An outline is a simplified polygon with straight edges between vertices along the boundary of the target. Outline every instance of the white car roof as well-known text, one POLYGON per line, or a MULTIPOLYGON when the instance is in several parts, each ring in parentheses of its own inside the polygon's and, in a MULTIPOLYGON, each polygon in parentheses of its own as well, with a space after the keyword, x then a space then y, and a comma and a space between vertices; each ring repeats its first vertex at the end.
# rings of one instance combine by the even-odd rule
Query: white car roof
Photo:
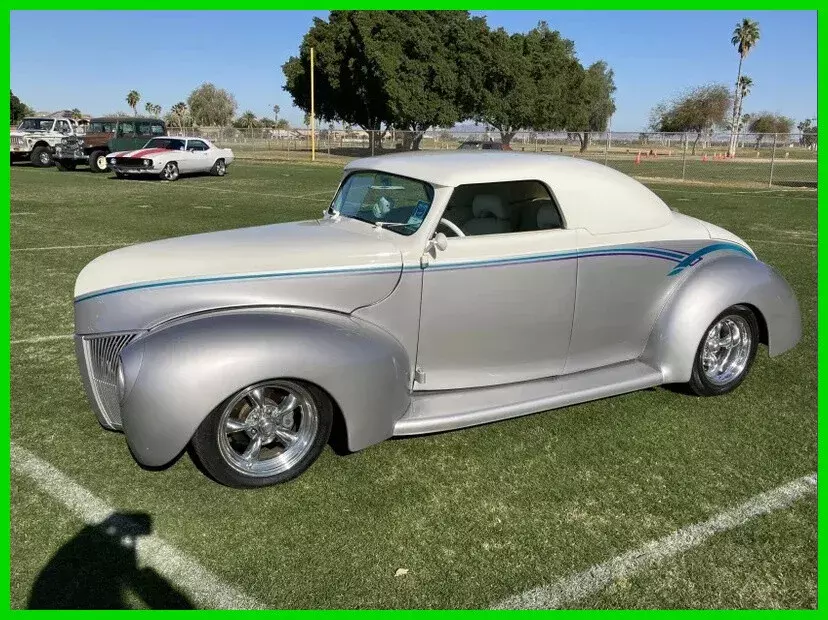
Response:
POLYGON ((645 230, 665 225, 671 220, 671 211, 659 197, 639 182, 624 174, 601 164, 578 158, 545 154, 492 151, 458 151, 448 152, 419 152, 385 155, 352 161, 345 168, 346 173, 356 170, 377 170, 425 181, 433 185, 453 187, 460 185, 525 180, 540 180, 548 186, 563 212, 568 228, 584 228, 596 234, 645 230))

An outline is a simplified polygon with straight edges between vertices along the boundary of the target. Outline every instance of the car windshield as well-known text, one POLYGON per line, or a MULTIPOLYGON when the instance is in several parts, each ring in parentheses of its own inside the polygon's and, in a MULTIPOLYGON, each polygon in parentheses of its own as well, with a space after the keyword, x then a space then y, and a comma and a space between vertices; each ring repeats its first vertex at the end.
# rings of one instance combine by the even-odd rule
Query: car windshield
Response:
POLYGON ((185 150, 185 141, 181 139, 169 138, 153 138, 144 145, 144 148, 154 148, 174 150, 185 150))
POLYGON ((39 130, 43 131, 47 131, 51 129, 55 119, 24 119, 18 127, 19 130, 26 130, 35 131, 39 130))
POLYGON ((424 182, 382 172, 363 171, 350 174, 342 184, 330 207, 330 211, 337 212, 343 216, 373 224, 381 223, 390 230, 406 236, 416 232, 424 220, 430 208, 434 194, 433 188, 424 182))

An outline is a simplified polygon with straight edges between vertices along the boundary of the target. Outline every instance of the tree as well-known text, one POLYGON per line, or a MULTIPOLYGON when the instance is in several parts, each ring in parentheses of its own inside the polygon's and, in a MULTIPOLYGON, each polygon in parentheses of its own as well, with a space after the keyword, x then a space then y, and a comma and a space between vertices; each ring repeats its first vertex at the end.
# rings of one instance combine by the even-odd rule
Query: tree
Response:
POLYGON ((70 112, 70 117, 74 119, 79 119, 83 118, 83 114, 81 110, 78 108, 73 108, 70 112))
POLYGON ((172 106, 170 114, 171 119, 178 124, 181 130, 183 131, 184 125, 187 118, 188 114, 187 104, 183 102, 178 102, 172 106))
POLYGON ((759 149, 764 138, 769 135, 784 134, 786 135, 790 133, 794 125, 794 121, 787 117, 768 112, 761 112, 753 115, 750 123, 748 127, 749 132, 755 134, 756 139, 755 148, 759 149))
POLYGON ((145 105, 145 110, 147 114, 152 115, 154 112, 154 104, 150 102, 146 102, 145 105))
POLYGON ((731 44, 735 46, 739 55, 739 61, 734 93, 730 144, 728 150, 728 155, 733 156, 735 151, 737 136, 738 109, 740 102, 741 76, 742 63, 750 51, 757 43, 760 37, 759 23, 746 18, 737 24, 733 32, 731 40, 731 44))
POLYGON ((697 135, 691 150, 694 155, 696 146, 702 135, 712 130, 714 126, 723 123, 731 102, 731 97, 727 86, 719 84, 713 84, 694 88, 677 97, 670 102, 658 104, 651 113, 650 120, 651 130, 662 132, 693 132, 697 135))
POLYGON ((126 97, 126 101, 133 110, 134 113, 137 117, 137 106, 141 98, 140 94, 137 90, 133 90, 128 93, 126 97))
POLYGON ((274 121, 278 123, 279 118, 278 117, 280 110, 280 106, 278 105, 273 105, 272 109, 274 114, 274 121))
POLYGON ((816 118, 812 119, 807 119, 801 122, 797 125, 797 129, 801 132, 800 139, 800 145, 810 148, 816 145, 817 139, 817 131, 816 118))
POLYGON ((590 132, 597 132, 606 131, 609 119, 615 111, 616 107, 612 96, 616 89, 614 82, 614 74, 604 61, 598 61, 589 67, 584 73, 578 93, 579 104, 575 108, 572 119, 567 128, 578 130, 575 134, 580 142, 580 152, 585 152, 588 147, 590 132))
POLYGON ((255 122, 259 127, 270 128, 275 127, 276 122, 272 119, 267 117, 261 117, 255 122))
POLYGON ((187 102, 192 120, 200 125, 215 126, 224 126, 230 124, 236 111, 237 105, 235 98, 225 90, 217 88, 213 83, 205 83, 190 93, 187 102))
POLYGON ((245 127, 248 129, 252 129, 256 123, 256 116, 254 112, 250 110, 247 110, 239 117, 238 122, 241 127, 245 127))
MULTIPOLYGON (((744 99, 750 92, 753 83, 751 78, 745 75, 741 76, 739 81, 740 85, 738 97, 739 97, 738 111, 735 117, 737 125, 735 129, 736 143, 738 143, 738 139, 741 132, 745 125, 745 120, 743 117, 742 112, 744 99)), ((736 144, 734 144, 734 154, 735 152, 736 144)))
POLYGON ((536 28, 525 34, 509 34, 501 28, 481 38, 478 52, 482 60, 480 97, 474 120, 491 126, 499 131, 503 143, 508 144, 520 128, 542 131, 563 130, 572 121, 579 106, 578 97, 584 77, 583 69, 575 56, 573 42, 561 37, 559 32, 550 30, 542 21, 536 28))
POLYGON ((285 119, 278 119, 280 120, 276 121, 275 128, 278 129, 290 129, 290 125, 288 121, 285 119))
POLYGON ((487 32, 484 20, 460 11, 332 11, 327 21, 316 18, 301 44, 298 56, 291 57, 283 66, 286 79, 285 89, 291 96, 295 105, 307 113, 310 109, 310 47, 315 49, 316 116, 323 121, 341 121, 371 131, 375 147, 380 149, 382 136, 391 127, 410 130, 408 148, 417 148, 423 131, 432 125, 451 125, 471 115, 476 94, 470 83, 482 71, 482 64, 475 54, 467 53, 476 42, 475 36, 487 32))
POLYGON ((10 118, 11 124, 17 125, 24 118, 32 113, 31 109, 10 91, 10 118))

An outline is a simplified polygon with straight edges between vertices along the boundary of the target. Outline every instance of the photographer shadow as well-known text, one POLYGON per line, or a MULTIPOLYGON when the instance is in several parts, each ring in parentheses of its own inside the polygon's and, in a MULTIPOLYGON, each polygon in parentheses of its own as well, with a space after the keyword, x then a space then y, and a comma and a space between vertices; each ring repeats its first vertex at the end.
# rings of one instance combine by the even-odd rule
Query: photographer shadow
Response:
POLYGON ((144 513, 115 513, 99 524, 87 526, 58 550, 41 572, 33 585, 28 604, 29 609, 195 609, 190 600, 152 568, 138 566, 137 547, 138 537, 151 534, 151 517, 144 513))

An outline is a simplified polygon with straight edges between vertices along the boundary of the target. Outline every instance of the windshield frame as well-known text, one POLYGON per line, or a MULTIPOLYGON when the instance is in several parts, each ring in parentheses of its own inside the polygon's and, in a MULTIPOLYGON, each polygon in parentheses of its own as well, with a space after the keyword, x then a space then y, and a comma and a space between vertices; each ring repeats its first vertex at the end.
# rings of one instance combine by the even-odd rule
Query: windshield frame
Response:
POLYGON ((396 233, 405 237, 409 237, 421 230, 431 212, 436 196, 435 186, 425 180, 396 173, 387 172, 379 169, 366 168, 350 170, 342 180, 326 212, 330 216, 337 216, 364 223, 374 227, 379 227, 396 233), (382 174, 394 178, 420 184, 429 198, 428 208, 415 228, 410 228, 414 225, 401 222, 379 220, 375 221, 338 211, 334 207, 343 189, 350 179, 359 174, 382 174))
POLYGON ((166 136, 157 136, 151 138, 144 144, 143 149, 156 148, 163 148, 167 150, 173 150, 175 151, 186 150, 187 143, 187 139, 183 138, 166 136), (158 146, 151 145, 150 143, 154 141, 160 141, 164 140, 170 143, 174 140, 180 141, 182 144, 182 148, 173 148, 158 146))
POLYGON ((16 129, 23 131, 49 131, 55 127, 55 123, 56 119, 52 118, 44 117, 29 117, 22 120, 16 129), (38 127, 34 128, 22 127, 28 121, 34 121, 38 123, 38 127), (44 122, 48 122, 52 125, 47 129, 43 129, 41 125, 44 122))

